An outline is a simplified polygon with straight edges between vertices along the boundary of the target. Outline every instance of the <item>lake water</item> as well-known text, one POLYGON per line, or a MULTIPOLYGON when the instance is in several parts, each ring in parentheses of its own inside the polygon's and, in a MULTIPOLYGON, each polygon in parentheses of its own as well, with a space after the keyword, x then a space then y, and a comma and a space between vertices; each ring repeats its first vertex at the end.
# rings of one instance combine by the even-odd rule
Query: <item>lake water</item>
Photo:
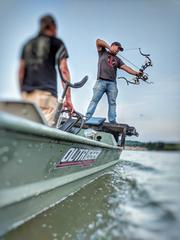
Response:
POLYGON ((70 239, 77 240, 160 240, 180 240, 180 152, 159 152, 137 151, 124 151, 121 157, 122 161, 114 167, 114 170, 91 183, 56 206, 52 208, 4 236, 4 240, 66 240, 70 239))

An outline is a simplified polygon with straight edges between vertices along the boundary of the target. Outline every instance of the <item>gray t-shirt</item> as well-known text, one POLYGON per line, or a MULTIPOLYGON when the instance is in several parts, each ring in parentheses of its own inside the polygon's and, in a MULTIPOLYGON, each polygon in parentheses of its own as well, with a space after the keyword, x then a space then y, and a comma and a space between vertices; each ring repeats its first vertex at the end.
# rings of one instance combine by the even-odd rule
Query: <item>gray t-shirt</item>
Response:
POLYGON ((98 51, 99 58, 98 63, 98 68, 97 79, 102 79, 107 80, 116 81, 117 72, 117 68, 121 68, 122 65, 124 65, 124 63, 120 58, 115 55, 114 55, 109 52, 104 48, 103 47, 101 51, 98 51))

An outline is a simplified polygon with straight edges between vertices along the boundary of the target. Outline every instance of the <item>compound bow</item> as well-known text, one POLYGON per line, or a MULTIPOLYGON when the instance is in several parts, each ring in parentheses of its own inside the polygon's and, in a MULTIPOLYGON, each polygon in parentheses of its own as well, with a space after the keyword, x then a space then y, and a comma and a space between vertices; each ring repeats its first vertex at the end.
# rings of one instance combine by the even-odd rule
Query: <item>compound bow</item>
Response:
POLYGON ((123 77, 118 77, 118 79, 122 79, 126 80, 127 84, 127 85, 132 84, 138 85, 140 84, 140 80, 141 80, 149 84, 151 84, 154 82, 149 82, 148 79, 148 74, 145 72, 143 71, 147 68, 151 66, 153 66, 152 62, 150 58, 150 54, 148 54, 142 53, 141 48, 138 48, 139 51, 141 55, 145 57, 145 64, 142 65, 140 69, 134 64, 127 59, 121 55, 120 56, 130 63, 137 68, 142 72, 142 75, 137 76, 132 79, 133 80, 128 80, 127 78, 123 77))

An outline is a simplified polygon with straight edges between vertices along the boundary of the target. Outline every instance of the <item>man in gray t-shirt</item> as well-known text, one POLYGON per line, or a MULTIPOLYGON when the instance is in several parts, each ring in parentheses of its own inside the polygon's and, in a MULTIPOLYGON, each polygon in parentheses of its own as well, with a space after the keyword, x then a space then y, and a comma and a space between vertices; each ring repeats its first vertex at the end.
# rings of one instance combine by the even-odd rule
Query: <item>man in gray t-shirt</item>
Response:
POLYGON ((116 81, 116 76, 117 68, 121 68, 122 65, 124 65, 123 61, 115 55, 108 51, 104 48, 101 48, 98 52, 99 57, 98 66, 97 80, 100 79, 107 80, 116 81))
POLYGON ((117 68, 122 69, 128 73, 133 75, 138 76, 142 74, 142 72, 133 70, 133 69, 126 65, 124 63, 117 55, 118 51, 123 51, 123 49, 120 43, 118 42, 112 42, 111 46, 104 41, 97 38, 96 42, 99 58, 98 63, 98 67, 97 80, 95 85, 93 89, 93 96, 87 110, 86 117, 89 119, 94 113, 97 105, 104 93, 107 95, 109 108, 108 109, 108 119, 110 123, 116 123, 116 100, 118 92, 116 80, 117 74, 117 68))

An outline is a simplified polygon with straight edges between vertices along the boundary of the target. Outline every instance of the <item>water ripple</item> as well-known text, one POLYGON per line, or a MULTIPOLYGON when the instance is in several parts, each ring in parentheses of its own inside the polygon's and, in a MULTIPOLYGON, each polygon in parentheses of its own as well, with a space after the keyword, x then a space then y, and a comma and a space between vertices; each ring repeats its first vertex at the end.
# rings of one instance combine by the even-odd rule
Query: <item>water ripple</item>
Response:
POLYGON ((146 171, 150 171, 155 173, 159 173, 161 172, 154 167, 148 166, 147 166, 137 162, 125 160, 122 160, 120 164, 120 165, 124 166, 128 166, 132 168, 135 168, 139 170, 146 171))

